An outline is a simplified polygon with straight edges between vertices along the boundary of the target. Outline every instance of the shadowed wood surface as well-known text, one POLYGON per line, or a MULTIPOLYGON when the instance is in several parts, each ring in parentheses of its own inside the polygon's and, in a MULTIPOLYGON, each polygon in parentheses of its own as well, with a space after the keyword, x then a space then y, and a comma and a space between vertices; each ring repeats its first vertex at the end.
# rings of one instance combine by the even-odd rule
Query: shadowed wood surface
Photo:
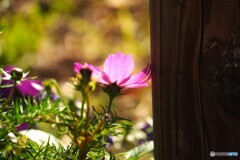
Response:
MULTIPOLYGON (((198 160, 211 159, 210 155, 210 151, 221 152, 237 152, 240 154, 240 70, 240 30, 238 29, 240 20, 240 4, 239 0, 197 0, 193 1, 187 0, 150 0, 151 29, 151 42, 153 73, 152 81, 153 83, 153 114, 154 122, 155 156, 155 160, 198 160)), ((226 159, 226 157, 213 157, 220 159, 226 159)))

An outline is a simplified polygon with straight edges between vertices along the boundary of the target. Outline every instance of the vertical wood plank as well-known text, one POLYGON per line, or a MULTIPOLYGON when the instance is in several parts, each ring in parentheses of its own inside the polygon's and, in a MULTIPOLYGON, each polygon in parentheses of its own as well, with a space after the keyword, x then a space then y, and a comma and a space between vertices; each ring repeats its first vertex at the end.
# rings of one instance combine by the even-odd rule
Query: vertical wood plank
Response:
POLYGON ((177 75, 177 86, 176 84, 177 91, 176 100, 177 116, 177 158, 181 160, 202 160, 205 158, 204 147, 204 137, 202 115, 201 101, 200 97, 199 78, 199 60, 201 52, 202 38, 202 30, 203 32, 202 23, 202 1, 200 0, 193 1, 189 0, 185 0, 182 4, 181 20, 179 42, 179 50, 177 75))
POLYGON ((156 1, 150 0, 150 18, 151 38, 151 50, 152 56, 151 54, 152 72, 152 88, 156 88, 157 89, 152 89, 152 93, 153 97, 152 98, 153 110, 152 108, 153 116, 153 121, 154 127, 153 125, 154 131, 154 154, 155 160, 160 160, 164 158, 162 158, 163 148, 163 135, 161 131, 162 127, 161 117, 160 98, 160 83, 159 79, 160 75, 160 28, 160 11, 159 13, 160 7, 160 1, 156 1))
POLYGON ((199 63, 202 29, 202 3, 200 0, 196 1, 192 1, 188 0, 184 1, 178 0, 151 0, 151 41, 152 45, 153 83, 153 107, 154 129, 155 151, 155 158, 158 160, 171 160, 175 159, 184 160, 200 160, 204 159, 204 148, 202 116, 201 107, 199 97, 199 63))
POLYGON ((179 26, 180 14, 180 6, 177 0, 170 0, 162 5, 163 1, 151 1, 151 13, 154 12, 151 16, 151 24, 152 28, 151 32, 152 50, 152 60, 153 72, 152 81, 154 90, 153 91, 153 110, 154 126, 155 158, 156 160, 165 159, 175 159, 176 155, 176 124, 175 109, 176 83, 176 70, 178 47, 179 26), (164 46, 165 48, 161 47, 164 46))

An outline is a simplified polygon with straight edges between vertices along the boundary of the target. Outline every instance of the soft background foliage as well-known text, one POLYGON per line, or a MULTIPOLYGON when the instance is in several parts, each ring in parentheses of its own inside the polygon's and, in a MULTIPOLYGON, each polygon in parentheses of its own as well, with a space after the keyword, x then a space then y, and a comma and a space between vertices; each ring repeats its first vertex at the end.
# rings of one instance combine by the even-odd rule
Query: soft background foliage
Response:
MULTIPOLYGON (((25 70, 30 69, 32 75, 37 75, 38 79, 55 78, 60 84, 63 90, 63 94, 74 97, 79 97, 76 93, 65 84, 73 74, 73 63, 77 61, 81 63, 87 62, 96 65, 102 65, 104 60, 109 53, 115 53, 120 50, 124 53, 128 53, 133 56, 135 64, 135 73, 143 68, 150 60, 150 46, 148 5, 148 0, 90 0, 86 1, 78 0, 0 0, 0 24, 6 26, 0 36, 0 65, 13 64, 17 65, 25 70)), ((151 87, 138 90, 133 94, 125 96, 119 97, 115 105, 121 107, 115 108, 117 113, 137 122, 151 116, 151 87)), ((100 97, 96 101, 92 101, 93 105, 106 104, 107 100, 107 96, 101 93, 95 92, 93 96, 100 97)))

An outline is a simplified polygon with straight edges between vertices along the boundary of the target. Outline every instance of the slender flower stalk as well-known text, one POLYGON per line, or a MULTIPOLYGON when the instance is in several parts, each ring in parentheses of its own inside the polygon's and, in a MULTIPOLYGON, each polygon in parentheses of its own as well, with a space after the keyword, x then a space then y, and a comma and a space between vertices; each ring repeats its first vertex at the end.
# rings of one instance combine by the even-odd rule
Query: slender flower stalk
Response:
POLYGON ((90 113, 90 104, 89 93, 94 89, 94 85, 92 82, 92 75, 94 75, 93 70, 94 67, 93 66, 86 63, 83 65, 79 63, 75 63, 74 66, 74 71, 78 73, 75 79, 74 78, 74 82, 76 90, 80 91, 82 95, 82 106, 80 110, 81 116, 80 114, 80 119, 84 119, 85 117, 84 123, 82 127, 83 127, 84 132, 82 132, 81 138, 80 140, 77 133, 75 136, 75 142, 77 142, 79 150, 78 151, 78 160, 82 160, 85 159, 89 150, 89 147, 88 147, 92 140, 91 139, 91 135, 89 135, 89 131, 90 113), (86 117, 83 116, 85 103, 87 107, 86 113, 86 117))
POLYGON ((82 120, 84 113, 85 102, 86 104, 85 99, 86 98, 82 97, 82 104, 80 110, 80 115, 82 120))
POLYGON ((62 93, 60 89, 60 87, 55 79, 47 79, 49 80, 45 80, 43 83, 45 87, 46 95, 50 97, 54 100, 59 99, 57 98, 61 98, 61 99, 64 105, 65 104, 66 104, 62 93), (52 93, 51 88, 54 87, 58 95, 52 93))
POLYGON ((15 82, 7 98, 2 107, 3 110, 5 110, 7 105, 9 102, 11 98, 12 97, 16 87, 16 83, 15 82))
MULTIPOLYGON (((89 149, 88 145, 92 142, 90 141, 89 140, 89 133, 88 133, 90 117, 90 106, 89 91, 89 87, 84 85, 81 91, 82 95, 82 103, 81 114, 81 118, 85 118, 83 116, 84 107, 86 102, 87 109, 86 111, 86 115, 83 127, 84 132, 83 133, 81 141, 79 145, 79 149, 78 160, 82 160, 85 159, 89 150, 89 149)), ((77 138, 79 139, 78 136, 77 138)))
POLYGON ((94 137, 101 129, 102 128, 109 117, 110 116, 106 113, 100 122, 95 130, 91 136, 88 141, 88 143, 91 143, 94 137))
POLYGON ((113 100, 115 96, 110 96, 109 94, 109 103, 107 113, 110 114, 113 101, 113 100))

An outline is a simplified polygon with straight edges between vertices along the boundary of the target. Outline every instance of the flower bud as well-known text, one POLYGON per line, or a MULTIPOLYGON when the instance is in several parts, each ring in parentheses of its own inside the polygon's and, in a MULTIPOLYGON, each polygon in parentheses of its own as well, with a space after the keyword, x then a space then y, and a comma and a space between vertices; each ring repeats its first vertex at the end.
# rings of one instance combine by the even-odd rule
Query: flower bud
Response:
POLYGON ((14 68, 11 72, 11 79, 16 82, 21 81, 21 80, 23 77, 23 71, 19 68, 14 68))
POLYGON ((81 82, 86 85, 91 81, 91 78, 92 70, 91 70, 87 68, 82 68, 80 71, 80 72, 82 76, 81 82))

